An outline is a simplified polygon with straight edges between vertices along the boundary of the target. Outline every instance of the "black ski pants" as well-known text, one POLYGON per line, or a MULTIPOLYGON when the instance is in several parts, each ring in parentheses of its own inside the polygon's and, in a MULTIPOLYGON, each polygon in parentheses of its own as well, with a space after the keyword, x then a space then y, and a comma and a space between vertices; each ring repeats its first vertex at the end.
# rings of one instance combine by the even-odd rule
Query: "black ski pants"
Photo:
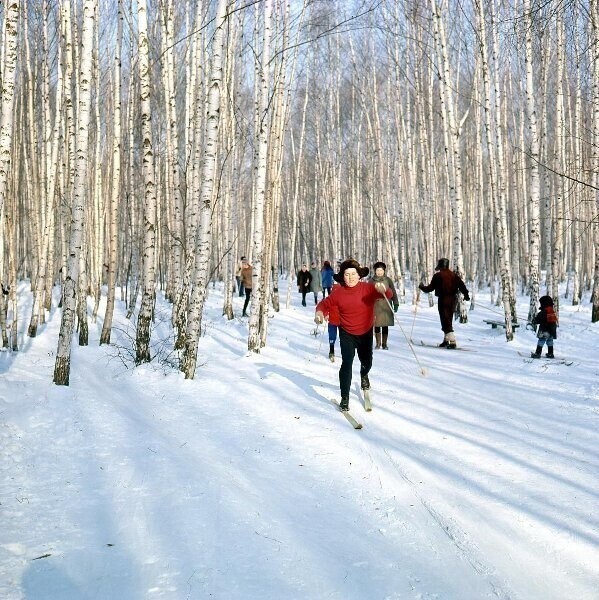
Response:
POLYGON ((349 397, 352 377, 352 366, 356 351, 361 364, 360 375, 367 375, 372 367, 373 349, 373 332, 372 328, 362 335, 354 335, 347 332, 341 327, 339 327, 339 334, 342 362, 339 372, 339 377, 341 397, 349 397))
POLYGON ((245 296, 245 300, 242 313, 244 316, 246 313, 247 308, 251 299, 252 288, 244 288, 245 296))

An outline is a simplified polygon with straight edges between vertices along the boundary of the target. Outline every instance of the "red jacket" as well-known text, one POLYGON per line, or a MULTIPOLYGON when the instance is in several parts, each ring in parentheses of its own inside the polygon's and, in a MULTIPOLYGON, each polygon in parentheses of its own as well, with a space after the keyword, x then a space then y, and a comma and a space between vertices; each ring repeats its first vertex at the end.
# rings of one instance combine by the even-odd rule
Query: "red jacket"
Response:
MULTIPOLYGON (((324 315, 328 320, 329 325, 339 326, 340 323, 339 310, 336 304, 329 305, 329 313, 323 312, 324 315)), ((335 282, 334 282, 332 287, 332 291, 341 285, 335 282)))
MULTIPOLYGON (((354 335, 361 335, 369 331, 374 325, 374 304, 382 295, 376 290, 373 283, 360 281, 357 285, 351 288, 344 285, 334 286, 331 294, 317 304, 316 310, 329 315, 330 320, 332 311, 334 317, 337 309, 339 317, 338 324, 347 332, 354 335)), ((387 298, 392 298, 392 291, 388 288, 385 294, 387 298)))

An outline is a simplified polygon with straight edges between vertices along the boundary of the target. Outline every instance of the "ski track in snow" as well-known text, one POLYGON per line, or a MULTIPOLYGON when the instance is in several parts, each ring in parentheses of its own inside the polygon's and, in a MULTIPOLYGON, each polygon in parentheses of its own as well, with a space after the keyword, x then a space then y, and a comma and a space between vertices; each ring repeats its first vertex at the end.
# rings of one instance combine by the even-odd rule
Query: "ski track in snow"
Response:
MULTIPOLYGON (((372 375, 373 412, 364 412, 355 361, 350 410, 365 429, 354 431, 329 401, 338 394, 338 362, 329 363, 326 329, 311 336, 313 307, 285 309, 271 319, 269 343, 260 354, 247 354, 247 319, 224 320, 220 315, 220 293, 210 290, 195 380, 190 381, 164 363, 169 306, 159 300, 153 338, 158 360, 131 370, 123 351, 135 327, 118 314, 113 346, 96 347, 102 319, 90 327, 90 348, 73 348, 71 386, 56 387, 51 382, 60 316, 54 311, 35 339, 22 338, 20 353, 0 352, 0 432, 2 448, 0 498, 0 596, 7 599, 136 598, 302 599, 527 600, 595 600, 599 582, 598 402, 597 364, 579 359, 573 366, 528 364, 516 355, 535 343, 531 332, 519 332, 509 345, 500 333, 478 323, 484 316, 469 312, 471 323, 457 327, 458 337, 478 352, 416 352, 428 375, 424 378, 398 327, 391 330, 389 351, 376 350, 372 375)), ((583 355, 599 338, 585 317, 564 308, 558 349, 565 356, 583 355)), ((436 308, 419 310, 417 323, 406 304, 396 317, 416 326, 412 338, 436 341, 439 335, 436 308)))
POLYGON ((430 502, 423 498, 417 487, 402 470, 398 463, 390 456, 386 449, 383 449, 388 459, 403 481, 407 483, 420 503, 451 542, 455 546, 459 553, 472 567, 475 572, 489 582, 494 595, 502 600, 509 600, 513 597, 505 591, 506 583, 497 581, 492 567, 484 565, 479 557, 479 551, 468 534, 459 528, 453 520, 444 516, 432 507, 430 502))

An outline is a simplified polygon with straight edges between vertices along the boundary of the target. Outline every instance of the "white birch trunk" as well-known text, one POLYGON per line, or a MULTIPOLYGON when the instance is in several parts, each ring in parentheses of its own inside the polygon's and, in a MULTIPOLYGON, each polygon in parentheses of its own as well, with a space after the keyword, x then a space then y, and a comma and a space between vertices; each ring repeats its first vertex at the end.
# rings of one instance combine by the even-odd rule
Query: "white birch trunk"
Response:
MULTIPOLYGON (((564 154, 565 136, 564 95, 564 46, 563 16, 558 8, 556 16, 556 48, 557 58, 556 71, 555 118, 554 150, 552 160, 553 167, 556 173, 566 174, 566 167, 564 154)), ((563 236, 562 232, 563 224, 563 206, 565 191, 565 180, 563 175, 554 177, 554 191, 551 250, 551 287, 549 291, 554 300, 554 309, 559 315, 559 284, 562 278, 563 236)))
MULTIPOLYGON (((295 258, 295 254, 297 234, 297 209, 300 190, 304 143, 307 110, 310 94, 310 65, 308 62, 305 67, 305 73, 306 81, 304 89, 304 96, 301 123, 299 134, 299 146, 295 160, 295 167, 293 181, 293 193, 291 198, 291 202, 289 224, 291 232, 288 272, 288 286, 286 298, 286 308, 288 309, 291 304, 291 292, 295 285, 295 275, 296 271, 295 258)), ((291 137, 292 149, 294 148, 292 135, 291 137)))
POLYGON ((272 14, 272 0, 266 0, 264 6, 263 39, 261 63, 257 73, 257 111, 258 121, 257 126, 254 192, 254 212, 252 221, 254 226, 253 243, 252 299, 249 323, 248 344, 248 350, 257 353, 261 351, 261 312, 262 298, 265 291, 265 275, 262 271, 264 243, 264 219, 269 131, 268 122, 268 111, 270 74, 270 45, 272 14))
MULTIPOLYGON (((440 89, 443 103, 446 108, 443 112, 448 141, 447 152, 451 152, 451 156, 448 156, 448 170, 450 174, 450 195, 452 219, 451 223, 452 231, 454 269, 460 277, 464 277, 462 239, 463 203, 461 158, 460 147, 461 125, 457 123, 452 92, 454 79, 451 74, 450 69, 444 23, 441 13, 441 9, 436 0, 431 0, 439 56, 441 64, 440 73, 440 89)), ((462 295, 458 293, 458 305, 457 310, 460 316, 460 322, 465 323, 468 319, 468 313, 462 295)))
MULTIPOLYGON (((489 157, 490 181, 490 190, 495 217, 496 243, 496 249, 501 279, 506 339, 510 342, 513 338, 512 318, 515 301, 513 294, 511 280, 510 253, 507 230, 506 201, 506 175, 504 166, 502 125, 500 120, 502 92, 500 88, 497 75, 498 62, 496 43, 496 37, 492 32, 493 94, 491 90, 491 80, 488 56, 487 36, 486 32, 485 13, 482 3, 477 3, 479 14, 479 35, 482 61, 481 66, 484 88, 485 127, 489 157), (491 97, 495 98, 494 109, 491 110, 491 97)), ((493 32, 495 24, 493 2, 490 2, 491 30, 493 32)))
POLYGON ((534 85, 532 31, 531 4, 530 0, 523 0, 525 39, 526 76, 526 102, 528 131, 529 179, 529 249, 528 274, 530 299, 528 317, 528 321, 532 322, 537 310, 537 304, 539 296, 540 276, 539 270, 540 252, 540 187, 539 164, 539 138, 537 120, 537 109, 535 100, 536 90, 534 85))
POLYGON ((88 152, 89 124, 90 120, 92 59, 94 35, 96 0, 85 0, 83 7, 82 51, 81 56, 79 85, 80 89, 78 105, 77 161, 73 191, 72 217, 67 268, 63 290, 63 310, 53 380, 58 385, 69 385, 72 335, 77 307, 77 294, 79 274, 79 261, 81 256, 84 238, 87 196, 87 185, 89 161, 88 152))
POLYGON ((121 112, 121 48, 122 44, 124 15, 123 11, 122 0, 118 0, 117 31, 117 37, 115 51, 113 77, 113 126, 112 149, 112 176, 110 201, 108 209, 108 235, 109 241, 107 283, 107 297, 105 315, 100 340, 100 345, 110 343, 115 301, 115 295, 118 249, 118 214, 121 192, 121 153, 122 135, 121 112))
POLYGON ((142 298, 137 322, 136 341, 136 356, 135 361, 137 365, 151 361, 150 343, 151 335, 151 325, 155 300, 156 270, 156 213, 157 207, 151 107, 150 88, 150 75, 147 6, 147 0, 138 0, 138 61, 140 88, 141 127, 143 140, 142 147, 142 165, 144 192, 143 219, 143 253, 142 298))
POLYGON ((4 284, 6 280, 4 272, 4 212, 11 162, 11 156, 13 132, 13 115, 15 95, 15 84, 18 50, 17 46, 20 5, 19 0, 11 0, 4 6, 4 34, 2 38, 2 60, 0 114, 0 281, 4 284))
MULTIPOLYGON (((590 0, 592 39, 591 41, 593 101, 592 130, 593 143, 592 156, 593 190, 596 210, 595 214, 599 213, 599 0, 590 0)), ((595 217, 594 228, 594 236, 595 256, 594 275, 592 295, 592 315, 591 319, 593 323, 599 321, 599 225, 595 217)))
POLYGON ((221 106, 221 90, 223 75, 223 51, 224 29, 226 21, 226 0, 219 0, 217 8, 216 27, 212 40, 208 94, 206 104, 206 117, 202 174, 200 217, 196 240, 194 272, 188 313, 185 346, 181 367, 186 379, 192 379, 195 374, 197 361, 198 343, 201 331, 201 325, 208 281, 212 236, 212 214, 215 189, 216 163, 219 134, 221 106))

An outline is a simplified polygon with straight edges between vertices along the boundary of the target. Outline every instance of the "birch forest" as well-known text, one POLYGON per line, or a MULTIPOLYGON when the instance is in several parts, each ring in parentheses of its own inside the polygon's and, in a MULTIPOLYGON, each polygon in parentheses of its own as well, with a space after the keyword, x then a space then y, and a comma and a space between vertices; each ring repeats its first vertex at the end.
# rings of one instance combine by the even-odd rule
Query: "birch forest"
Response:
POLYGON ((247 350, 257 352, 267 344, 268 314, 280 306, 278 281, 288 277, 291 288, 301 263, 354 257, 366 265, 385 260, 403 302, 423 302, 415 284, 429 279, 438 258, 445 255, 474 291, 470 306, 461 306, 463 320, 476 305, 476 290, 490 285, 511 340, 516 294, 529 295, 531 318, 543 293, 571 303, 592 302, 592 321, 599 321, 599 0, 0 0, 0 322, 3 348, 19 352, 19 334, 36 337, 52 309, 62 314, 53 382, 69 385, 72 344, 87 345, 89 323, 102 322, 101 344, 110 344, 115 304, 124 304, 137 332, 131 343, 136 365, 151 361, 154 306, 159 293, 172 305, 172 346, 186 379, 194 377, 201 349, 203 306, 213 282, 224 282, 222 314, 233 319, 234 270, 241 255, 254 267, 247 350), (32 298, 32 314, 20 314, 24 281, 32 298))

